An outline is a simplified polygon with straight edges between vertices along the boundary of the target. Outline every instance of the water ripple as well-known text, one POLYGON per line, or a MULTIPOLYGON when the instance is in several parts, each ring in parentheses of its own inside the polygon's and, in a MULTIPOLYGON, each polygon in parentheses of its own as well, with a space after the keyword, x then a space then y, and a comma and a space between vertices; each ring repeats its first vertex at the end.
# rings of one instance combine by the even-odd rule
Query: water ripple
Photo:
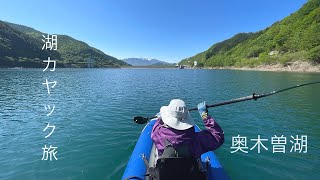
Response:
MULTIPOLYGON (((174 98, 184 99, 189 107, 194 107, 203 100, 210 104, 251 94, 267 92, 305 82, 320 80, 319 74, 293 73, 253 72, 217 70, 138 69, 58 69, 53 73, 44 73, 39 69, 16 70, 1 70, 0 72, 0 144, 1 150, 0 163, 6 166, 0 168, 0 179, 120 179, 137 140, 143 127, 133 123, 132 118, 139 115, 144 116, 152 116, 158 112, 161 106, 169 104, 170 100, 174 98), (42 153, 42 146, 51 144, 58 147, 58 161, 49 162, 41 161, 42 153), (58 84, 49 97, 43 83, 46 78, 50 80, 57 80, 58 84), (56 129, 52 136, 45 140, 43 130, 48 123, 56 125, 56 129), (46 116, 45 105, 55 105, 56 109, 50 117, 46 116)), ((320 179, 319 175, 315 172, 315 168, 320 166, 319 152, 320 146, 320 106, 319 85, 305 87, 256 101, 245 102, 211 109, 209 111, 225 131, 226 142, 216 153, 219 159, 232 179, 320 179), (258 135, 269 140, 268 148, 272 148, 270 138, 274 135, 308 135, 308 154, 295 153, 275 154, 269 151, 259 154, 252 150, 248 154, 240 153, 230 154, 231 138, 238 135, 256 139, 258 135)), ((197 112, 190 113, 202 129, 204 127, 197 112)), ((248 143, 252 147, 252 142, 248 143)))

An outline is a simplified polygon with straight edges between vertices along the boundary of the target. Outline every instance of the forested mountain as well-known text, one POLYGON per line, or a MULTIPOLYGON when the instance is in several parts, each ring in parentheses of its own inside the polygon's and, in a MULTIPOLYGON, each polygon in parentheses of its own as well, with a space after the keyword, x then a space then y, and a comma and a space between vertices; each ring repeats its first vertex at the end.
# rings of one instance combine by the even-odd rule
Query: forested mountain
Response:
POLYGON ((59 67, 87 67, 86 60, 89 58, 95 60, 94 67, 117 67, 127 65, 126 63, 111 56, 107 55, 98 49, 94 48, 83 42, 66 35, 58 35, 58 51, 42 50, 43 43, 42 41, 43 37, 41 36, 46 34, 26 26, 0 21, 0 67, 43 67, 43 62, 41 62, 49 57, 58 61, 57 62, 59 67))
POLYGON ((192 65, 195 60, 207 67, 226 66, 254 66, 262 64, 269 64, 277 62, 282 63, 286 63, 290 61, 303 60, 308 60, 314 62, 320 63, 320 0, 309 0, 301 9, 280 21, 275 23, 270 27, 258 32, 252 33, 240 33, 229 39, 215 44, 207 50, 189 58, 182 60, 179 64, 185 64, 192 65))
POLYGON ((169 63, 155 59, 138 58, 128 58, 124 59, 121 59, 125 62, 133 66, 143 66, 160 65, 168 65, 169 63))

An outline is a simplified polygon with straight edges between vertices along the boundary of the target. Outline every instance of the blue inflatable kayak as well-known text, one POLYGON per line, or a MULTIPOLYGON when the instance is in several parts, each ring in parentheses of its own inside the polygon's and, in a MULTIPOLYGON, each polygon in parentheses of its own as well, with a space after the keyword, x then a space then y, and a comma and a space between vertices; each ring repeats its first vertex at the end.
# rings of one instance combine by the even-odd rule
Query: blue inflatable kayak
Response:
MULTIPOLYGON (((156 119, 153 119, 148 123, 142 131, 131 156, 128 163, 124 173, 122 179, 123 180, 130 177, 136 177, 141 179, 145 178, 146 171, 147 169, 142 157, 143 154, 151 164, 154 163, 155 156, 154 152, 155 152, 152 140, 151 135, 152 128, 155 123, 156 119)), ((210 151, 201 155, 201 161, 204 166, 209 166, 207 169, 207 176, 209 180, 220 180, 229 179, 220 163, 217 158, 214 152, 210 151)), ((195 129, 197 132, 201 130, 196 124, 195 129)))

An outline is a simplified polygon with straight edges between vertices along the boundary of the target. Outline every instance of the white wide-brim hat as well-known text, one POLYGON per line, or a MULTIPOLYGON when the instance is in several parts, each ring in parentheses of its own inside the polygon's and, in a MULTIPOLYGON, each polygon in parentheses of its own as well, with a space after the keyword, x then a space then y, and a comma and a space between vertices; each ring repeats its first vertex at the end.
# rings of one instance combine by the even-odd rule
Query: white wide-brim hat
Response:
POLYGON ((194 126, 195 124, 189 113, 189 112, 185 104, 185 102, 179 99, 173 99, 168 106, 165 106, 161 107, 160 111, 160 115, 164 123, 173 128, 179 130, 185 130, 190 128, 194 126))

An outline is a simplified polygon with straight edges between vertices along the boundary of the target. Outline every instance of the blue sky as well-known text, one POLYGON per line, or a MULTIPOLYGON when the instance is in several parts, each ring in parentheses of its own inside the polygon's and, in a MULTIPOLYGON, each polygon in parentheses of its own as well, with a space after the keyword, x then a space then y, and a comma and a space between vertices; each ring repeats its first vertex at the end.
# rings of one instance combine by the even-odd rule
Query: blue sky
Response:
POLYGON ((177 62, 184 58, 192 56, 207 49, 215 43, 227 39, 240 32, 254 32, 265 28, 271 25, 276 21, 280 20, 299 9, 308 0, 267 0, 263 1, 253 0, 143 0, 114 0, 88 1, 80 0, 76 1, 60 0, 50 1, 30 0, 26 1, 16 0, 3 0, 1 3, 0 20, 29 26, 46 33, 53 34, 65 34, 71 36, 103 51, 107 54, 111 55, 120 59, 124 58, 133 57, 155 58, 169 62, 177 62))

